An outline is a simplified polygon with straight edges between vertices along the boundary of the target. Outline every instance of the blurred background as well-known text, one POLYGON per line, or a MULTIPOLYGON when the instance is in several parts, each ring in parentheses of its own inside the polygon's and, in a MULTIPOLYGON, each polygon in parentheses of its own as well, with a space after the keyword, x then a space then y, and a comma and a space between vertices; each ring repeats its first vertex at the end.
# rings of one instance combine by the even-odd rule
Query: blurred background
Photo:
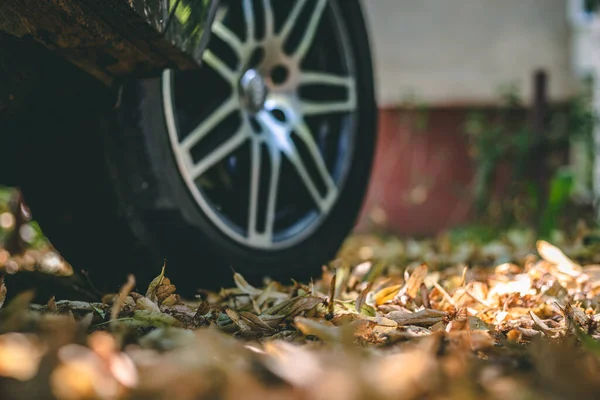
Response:
POLYGON ((378 149, 368 197, 357 228, 359 232, 378 230, 409 236, 430 235, 467 224, 491 223, 495 226, 533 224, 545 234, 555 228, 561 217, 577 209, 589 210, 599 193, 600 172, 594 173, 594 138, 595 114, 600 106, 600 86, 595 78, 600 70, 600 24, 595 12, 599 1, 579 0, 453 0, 378 0, 364 2, 374 56, 380 117, 378 149))

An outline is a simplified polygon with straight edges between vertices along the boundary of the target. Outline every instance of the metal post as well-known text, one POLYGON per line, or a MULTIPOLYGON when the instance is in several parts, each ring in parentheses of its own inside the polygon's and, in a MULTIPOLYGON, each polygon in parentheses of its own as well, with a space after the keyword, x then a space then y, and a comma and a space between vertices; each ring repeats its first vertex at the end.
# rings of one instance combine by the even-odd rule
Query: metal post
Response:
POLYGON ((546 205, 547 199, 548 172, 547 161, 547 151, 544 139, 548 126, 548 102, 547 97, 548 77, 546 71, 542 70, 536 70, 534 74, 533 85, 533 98, 531 111, 532 137, 533 150, 531 154, 531 158, 533 178, 538 190, 538 197, 539 201, 537 209, 538 214, 536 220, 538 221, 546 205))

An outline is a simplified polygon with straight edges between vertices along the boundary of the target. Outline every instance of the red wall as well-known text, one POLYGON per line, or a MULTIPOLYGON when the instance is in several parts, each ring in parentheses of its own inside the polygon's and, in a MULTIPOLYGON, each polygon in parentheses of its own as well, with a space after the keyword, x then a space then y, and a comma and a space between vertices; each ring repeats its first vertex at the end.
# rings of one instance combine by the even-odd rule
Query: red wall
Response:
MULTIPOLYGON (((472 197, 470 185, 474 172, 468 152, 465 130, 465 124, 468 110, 464 108, 429 109, 424 117, 426 122, 424 129, 418 127, 418 118, 415 113, 407 110, 383 109, 379 111, 379 137, 371 181, 363 211, 356 228, 359 232, 368 230, 375 226, 403 235, 415 235, 434 234, 441 230, 467 222, 472 216, 472 197)), ((506 176, 505 172, 500 167, 500 175, 506 176)), ((500 187, 505 179, 500 179, 500 187)))

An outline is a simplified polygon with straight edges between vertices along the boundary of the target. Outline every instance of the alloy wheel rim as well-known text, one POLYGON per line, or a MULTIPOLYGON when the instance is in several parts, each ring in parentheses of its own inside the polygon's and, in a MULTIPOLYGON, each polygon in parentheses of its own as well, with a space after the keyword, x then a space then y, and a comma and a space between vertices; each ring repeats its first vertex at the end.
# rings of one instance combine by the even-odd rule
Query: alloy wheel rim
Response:
POLYGON ((250 248, 269 250, 289 247, 304 239, 318 228, 330 212, 344 186, 354 146, 357 94, 354 60, 345 25, 336 1, 320 0, 298 0, 286 16, 273 9, 274 0, 243 0, 239 12, 244 22, 242 26, 234 21, 235 9, 226 5, 213 25, 211 42, 219 41, 224 52, 234 53, 233 62, 211 45, 203 55, 203 69, 208 69, 229 87, 228 96, 222 99, 197 121, 184 129, 179 108, 186 102, 178 93, 187 91, 184 78, 178 79, 177 72, 166 70, 162 79, 164 109, 171 146, 181 175, 193 197, 204 213, 225 235, 250 248), (240 178, 246 192, 231 195, 224 189, 213 189, 225 185, 222 180, 215 178, 217 169, 231 171, 230 175, 240 178), (336 98, 323 101, 308 99, 303 94, 303 89, 319 89, 323 93, 342 92, 336 98), (219 134, 222 138, 201 156, 194 158, 195 149, 219 134), (318 30, 332 33, 331 43, 315 43, 318 30), (309 63, 309 59, 319 60, 326 67, 317 69, 309 63), (318 138, 331 136, 328 147, 318 138), (338 58, 332 61, 325 59, 330 52, 338 58), (294 209, 295 214, 285 215, 286 209, 294 209), (247 210, 238 216, 237 208, 247 210), (301 194, 289 195, 290 190, 301 194), (234 117, 238 123, 229 123, 234 117), (242 166, 241 159, 248 161, 242 166))

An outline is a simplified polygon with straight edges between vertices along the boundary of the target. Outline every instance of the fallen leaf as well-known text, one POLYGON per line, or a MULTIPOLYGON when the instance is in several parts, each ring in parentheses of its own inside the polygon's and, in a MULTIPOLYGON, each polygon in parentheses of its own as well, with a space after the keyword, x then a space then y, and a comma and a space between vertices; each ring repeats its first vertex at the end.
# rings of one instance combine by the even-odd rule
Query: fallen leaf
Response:
POLYGON ((37 374, 40 362, 45 350, 35 335, 27 335, 19 333, 7 333, 0 336, 0 376, 2 376, 22 381, 27 381, 33 378, 37 374))
POLYGON ((296 317, 294 320, 294 326, 304 334, 315 336, 324 341, 343 344, 350 345, 354 336, 363 334, 366 327, 372 325, 371 321, 363 320, 355 320, 344 325, 336 326, 328 321, 322 321, 301 317, 296 317))
POLYGON ((119 383, 113 376, 108 365, 105 364, 102 359, 87 347, 75 344, 69 344, 61 348, 58 352, 58 357, 61 363, 50 375, 50 383, 53 394, 58 398, 68 400, 91 399, 108 399, 117 398, 121 388, 119 383))
POLYGON ((182 327, 183 325, 180 321, 170 315, 160 312, 144 310, 135 310, 133 314, 132 318, 125 319, 121 322, 127 325, 137 327, 182 327))
POLYGON ((333 315, 334 310, 336 285, 337 279, 337 270, 332 276, 330 285, 329 290, 329 294, 327 306, 328 314, 333 315))
POLYGON ((355 310, 360 313, 363 306, 365 304, 368 293, 372 290, 373 282, 370 282, 361 292, 359 296, 355 302, 355 310))
POLYGON ((336 278, 335 283, 335 288, 333 298, 340 298, 342 292, 346 289, 348 282, 350 278, 350 270, 348 266, 345 265, 336 269, 335 278, 336 278))
POLYGON ((136 300, 136 309, 140 310, 144 310, 156 312, 162 312, 157 304, 146 297, 141 297, 136 300))
POLYGON ((163 264, 160 274, 153 279, 150 283, 147 289, 146 295, 145 296, 151 300, 155 302, 156 302, 155 291, 157 287, 161 284, 164 278, 165 274, 166 264, 166 260, 163 264))
POLYGON ((288 382, 299 387, 308 387, 323 376, 325 372, 322 365, 320 357, 314 351, 310 351, 304 347, 298 346, 282 341, 265 342, 264 350, 267 355, 264 361, 265 366, 273 373, 288 382))
POLYGON ((416 267, 413 271, 406 283, 405 287, 403 289, 403 293, 405 293, 412 299, 416 298, 418 292, 422 283, 424 282, 427 275, 428 269, 427 264, 423 263, 416 267))
POLYGON ((30 290, 22 292, 16 295, 4 308, 0 309, 0 333, 18 330, 20 327, 28 317, 28 312, 29 306, 34 297, 34 292, 30 290))
POLYGON ((293 317, 300 313, 311 309, 324 302, 324 299, 311 295, 303 295, 305 296, 300 296, 290 299, 270 308, 263 311, 261 317, 264 315, 279 315, 287 317, 293 317))
POLYGON ((417 312, 394 311, 387 314, 386 317, 398 323, 399 326, 407 325, 428 326, 434 325, 436 323, 441 321, 448 314, 445 312, 429 309, 424 309, 417 312))
POLYGON ((551 328, 538 317, 533 311, 529 311, 529 313, 535 324, 546 334, 552 337, 554 337, 562 333, 564 333, 564 329, 558 328, 551 328))
POLYGON ((251 313, 242 311, 238 313, 238 312, 230 308, 225 310, 226 313, 231 319, 242 331, 259 332, 271 332, 274 330, 268 324, 261 320, 258 316, 251 313))
POLYGON ((244 293, 253 296, 257 296, 261 295, 262 291, 254 287, 248 283, 242 275, 236 272, 235 274, 234 272, 234 281, 237 287, 244 293))
POLYGON ((170 281, 168 277, 164 277, 162 283, 157 287, 155 291, 156 299, 156 303, 160 306, 162 306, 164 301, 168 298, 170 298, 170 301, 177 303, 178 301, 178 296, 175 294, 176 288, 170 281))
POLYGON ((377 306, 381 305, 394 299, 399 292, 403 285, 393 285, 395 286, 386 287, 380 290, 374 294, 374 301, 377 306))
POLYGON ((135 280, 133 275, 129 275, 127 283, 123 285, 119 293, 117 301, 113 305, 111 312, 111 321, 117 319, 126 300, 126 298, 135 286, 135 280))
POLYGON ((341 332, 340 328, 327 321, 319 321, 302 317, 295 317, 294 322, 296 328, 306 335, 312 335, 326 341, 338 342, 341 337, 341 332))
POLYGON ((564 273, 571 276, 576 277, 580 275, 582 270, 581 266, 575 263, 569 258, 559 249, 555 246, 543 240, 539 240, 536 244, 538 252, 543 259, 550 263, 558 266, 560 272, 564 273))

